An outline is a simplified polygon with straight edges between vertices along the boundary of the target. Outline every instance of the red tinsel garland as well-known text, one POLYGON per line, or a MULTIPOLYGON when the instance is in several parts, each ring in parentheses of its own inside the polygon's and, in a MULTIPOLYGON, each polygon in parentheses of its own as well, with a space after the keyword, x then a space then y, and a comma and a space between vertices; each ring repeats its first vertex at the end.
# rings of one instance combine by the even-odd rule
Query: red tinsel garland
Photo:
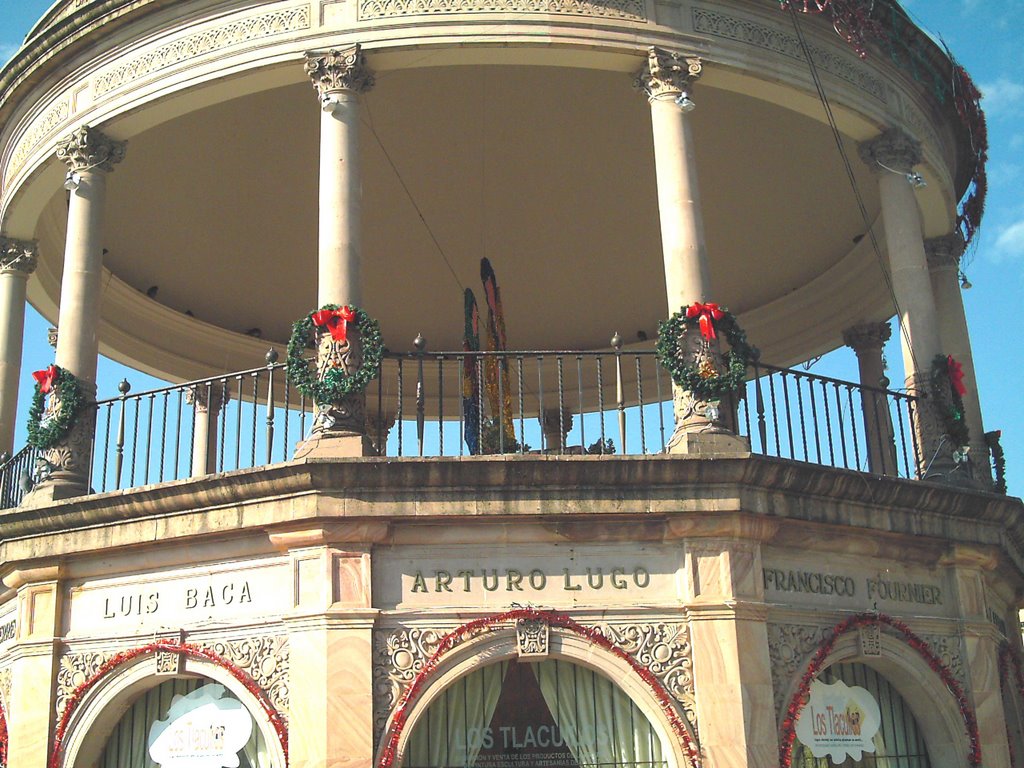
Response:
POLYGON ((444 636, 436 649, 397 703, 385 739, 385 743, 377 768, 393 768, 399 742, 413 702, 436 669, 443 656, 479 631, 493 629, 502 624, 522 619, 541 620, 552 626, 569 630, 625 661, 653 691, 676 735, 680 740, 692 768, 700 768, 700 753, 692 735, 676 713, 670 696, 653 673, 603 635, 599 629, 581 625, 565 614, 532 608, 520 608, 475 620, 463 625, 444 636))
POLYGON ((970 243, 981 223, 984 211, 987 193, 987 177, 986 166, 988 158, 988 136, 986 119, 981 106, 982 95, 965 69, 949 54, 954 66, 954 103, 958 114, 969 135, 975 159, 975 167, 972 181, 973 189, 962 203, 959 223, 963 232, 965 243, 970 243))
MULTIPOLYGON (((1001 693, 1006 694, 1005 686, 1009 681, 1009 669, 1012 663, 1017 692, 1022 704, 1024 701, 1024 667, 1018 653, 1005 641, 1001 646, 999 655, 1000 687, 1001 693)), ((1007 741, 1011 768, 1015 768, 1016 762, 1009 725, 1009 719, 1006 718, 1007 741)))
POLYGON ((9 740, 6 716, 2 701, 0 703, 0 768, 6 768, 9 740))
POLYGON ((288 763, 288 737, 287 726, 267 695, 247 672, 234 663, 203 647, 174 641, 159 641, 116 654, 104 663, 93 676, 77 687, 68 699, 57 727, 48 768, 60 768, 64 742, 71 717, 85 695, 101 680, 119 666, 144 655, 159 652, 179 653, 189 658, 200 659, 213 663, 225 669, 256 698, 273 726, 280 741, 285 758, 285 767, 288 763))
POLYGON ((885 624, 902 636, 906 643, 912 647, 939 676, 956 700, 965 725, 970 745, 967 764, 972 768, 979 768, 981 764, 980 738, 975 715, 961 687, 949 669, 934 653, 925 641, 918 637, 904 622, 884 614, 862 613, 851 616, 835 625, 816 651, 802 677, 799 685, 790 702, 783 722, 780 743, 780 768, 791 768, 792 754, 796 733, 796 723, 803 708, 808 701, 810 685, 822 670, 823 665, 838 639, 847 632, 865 625, 885 624))
POLYGON ((819 14, 828 13, 837 34, 853 47, 858 56, 863 59, 867 57, 866 47, 868 40, 881 34, 883 30, 879 21, 872 17, 873 4, 864 0, 779 0, 781 8, 785 10, 793 9, 804 14, 819 14))

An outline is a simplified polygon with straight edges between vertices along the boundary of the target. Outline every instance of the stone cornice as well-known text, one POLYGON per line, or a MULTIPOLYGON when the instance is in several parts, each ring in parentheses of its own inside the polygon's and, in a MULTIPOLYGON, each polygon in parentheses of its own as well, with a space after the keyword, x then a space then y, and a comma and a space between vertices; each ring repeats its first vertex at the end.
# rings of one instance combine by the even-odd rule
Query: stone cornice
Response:
MULTIPOLYGON (((1024 507, 1018 499, 919 482, 873 476, 766 457, 700 459, 687 457, 523 457, 492 458, 310 460, 86 497, 32 510, 17 509, 4 513, 0 560, 21 568, 56 558, 145 542, 178 540, 231 529, 237 533, 294 529, 313 521, 388 522, 393 530, 409 525, 493 524, 540 525, 558 540, 590 540, 616 530, 629 539, 641 515, 648 531, 643 540, 673 540, 670 521, 736 515, 764 518, 768 526, 744 526, 755 540, 771 533, 774 525, 806 527, 806 522, 827 526, 830 536, 865 535, 903 537, 939 550, 954 543, 996 547, 1019 579, 1024 570, 1024 507), (588 504, 568 503, 583 496, 588 504)), ((721 536, 721 525, 705 533, 721 536)))
POLYGON ((26 241, 0 236, 0 271, 14 271, 29 275, 36 270, 38 263, 38 246, 36 241, 26 241))

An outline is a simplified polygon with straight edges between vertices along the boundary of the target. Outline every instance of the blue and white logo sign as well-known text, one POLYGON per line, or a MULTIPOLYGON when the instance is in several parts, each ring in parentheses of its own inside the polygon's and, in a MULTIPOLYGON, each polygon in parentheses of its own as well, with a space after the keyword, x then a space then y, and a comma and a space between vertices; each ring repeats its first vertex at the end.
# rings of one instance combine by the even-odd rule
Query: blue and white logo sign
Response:
POLYGON ((864 752, 875 752, 874 738, 880 729, 881 719, 879 706, 869 691, 860 687, 850 687, 840 680, 828 685, 816 680, 811 683, 809 699, 799 716, 796 725, 796 734, 799 741, 807 747, 816 759, 829 754, 832 764, 841 764, 848 756, 855 761, 861 760, 864 752))
POLYGON ((150 758, 162 768, 239 768, 239 753, 250 739, 253 728, 252 718, 241 702, 232 698, 223 698, 226 690, 221 684, 208 684, 185 696, 178 696, 173 699, 166 719, 154 722, 150 729, 148 741, 150 758))

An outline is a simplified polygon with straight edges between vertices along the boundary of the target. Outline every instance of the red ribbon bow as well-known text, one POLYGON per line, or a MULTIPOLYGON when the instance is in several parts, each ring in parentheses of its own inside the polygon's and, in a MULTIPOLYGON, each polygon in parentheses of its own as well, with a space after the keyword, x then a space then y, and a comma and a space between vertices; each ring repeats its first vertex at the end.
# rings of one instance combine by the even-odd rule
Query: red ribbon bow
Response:
POLYGON ((46 369, 34 372, 32 376, 38 384, 43 394, 49 394, 52 390, 53 384, 57 377, 57 369, 55 365, 51 365, 46 369))
POLYGON ((958 396, 963 397, 966 393, 966 387, 964 383, 964 375, 962 363, 958 362, 951 355, 947 355, 947 363, 948 373, 952 385, 958 396))
POLYGON ((331 310, 319 310, 312 315, 312 321, 317 328, 327 328, 330 332, 333 340, 339 342, 347 342, 347 324, 357 319, 355 313, 348 305, 339 309, 331 310))
POLYGON ((718 320, 724 317, 724 313, 716 303, 708 303, 704 304, 697 302, 687 308, 686 315, 688 319, 699 317, 699 324, 701 332, 704 338, 708 340, 714 340, 716 337, 713 321, 718 320))

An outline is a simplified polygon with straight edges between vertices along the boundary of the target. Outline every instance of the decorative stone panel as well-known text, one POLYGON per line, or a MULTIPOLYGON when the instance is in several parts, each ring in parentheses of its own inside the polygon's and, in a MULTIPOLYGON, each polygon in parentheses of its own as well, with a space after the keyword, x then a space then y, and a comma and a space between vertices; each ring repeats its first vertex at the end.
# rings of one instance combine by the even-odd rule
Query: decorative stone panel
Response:
POLYGON ((769 623, 767 627, 773 689, 773 702, 777 713, 781 713, 786 704, 784 700, 790 684, 811 653, 821 644, 829 630, 828 627, 810 625, 769 623))
POLYGON ((287 8, 231 22, 225 25, 186 36, 141 55, 102 74, 96 79, 93 89, 94 95, 98 97, 143 77, 196 57, 244 43, 310 28, 311 11, 308 5, 287 8))
POLYGON ((10 668, 0 668, 0 705, 9 713, 12 700, 11 696, 12 686, 12 673, 10 668))
POLYGON ((493 12, 571 15, 647 21, 644 0, 360 0, 358 10, 359 20, 406 16, 493 12))
POLYGON ((60 659, 57 677, 57 686, 55 706, 57 718, 61 717, 72 694, 78 687, 94 677, 105 663, 114 656, 115 652, 93 651, 94 652, 66 653, 60 659))
MULTIPOLYGON (((749 20, 731 16, 704 8, 693 8, 692 15, 694 31, 700 33, 744 43, 800 61, 807 60, 798 38, 777 28, 749 20)), ((812 44, 807 44, 812 58, 818 68, 853 85, 880 101, 885 103, 885 88, 881 79, 872 75, 866 68, 855 61, 852 56, 838 54, 812 44)))

